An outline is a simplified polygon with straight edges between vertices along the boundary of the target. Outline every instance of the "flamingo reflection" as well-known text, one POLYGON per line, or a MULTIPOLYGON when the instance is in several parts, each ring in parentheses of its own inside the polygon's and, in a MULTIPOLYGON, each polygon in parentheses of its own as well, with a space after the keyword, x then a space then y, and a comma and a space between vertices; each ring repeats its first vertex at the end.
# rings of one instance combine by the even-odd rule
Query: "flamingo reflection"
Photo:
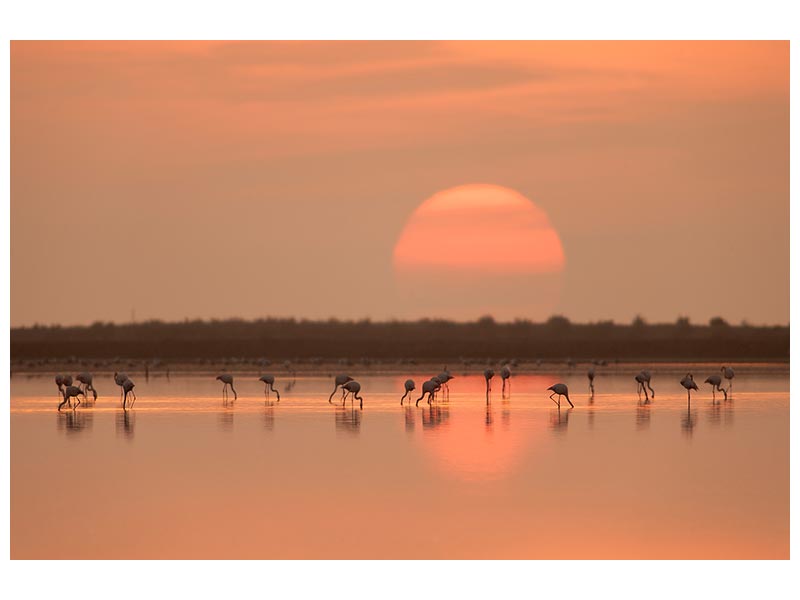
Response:
POLYGON ((430 405, 427 411, 423 410, 422 413, 422 420, 423 430, 428 429, 435 429, 446 424, 449 418, 449 408, 436 405, 430 405))
POLYGON ((343 405, 335 409, 335 425, 337 432, 342 432, 350 434, 356 434, 360 433, 362 412, 354 407, 348 409, 346 406, 343 405))
POLYGON ((550 411, 550 428, 556 433, 565 433, 567 429, 570 414, 573 409, 571 408, 562 411, 560 407, 550 411))
POLYGON ((135 412, 124 410, 117 413, 115 423, 115 431, 117 436, 130 440, 132 440, 134 436, 135 420, 135 412))

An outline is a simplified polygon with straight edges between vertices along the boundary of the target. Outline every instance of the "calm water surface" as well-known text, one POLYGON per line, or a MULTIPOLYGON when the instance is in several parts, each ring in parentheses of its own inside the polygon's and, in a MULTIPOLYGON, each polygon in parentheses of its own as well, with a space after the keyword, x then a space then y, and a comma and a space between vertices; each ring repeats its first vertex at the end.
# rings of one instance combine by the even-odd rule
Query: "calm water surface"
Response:
POLYGON ((684 389, 677 383, 689 366, 653 366, 654 402, 645 405, 637 399, 634 369, 597 370, 595 401, 589 401, 585 369, 514 375, 511 398, 502 398, 498 376, 488 405, 481 374, 454 372, 449 401, 400 407, 403 381, 410 375, 420 384, 434 373, 357 374, 365 401, 363 410, 326 401, 334 383, 328 375, 297 377, 293 387, 279 377, 280 402, 265 401, 258 373, 235 376, 240 400, 224 405, 216 373, 149 377, 132 373, 139 399, 131 411, 119 409, 118 389, 109 374, 94 376, 100 397, 95 404, 59 414, 53 377, 13 375, 11 406, 11 558, 789 558, 789 365, 738 365, 732 400, 712 404, 710 386, 700 383, 719 366, 691 366, 701 389, 688 408, 684 389), (558 380, 569 384, 575 409, 556 409, 544 389, 558 380))

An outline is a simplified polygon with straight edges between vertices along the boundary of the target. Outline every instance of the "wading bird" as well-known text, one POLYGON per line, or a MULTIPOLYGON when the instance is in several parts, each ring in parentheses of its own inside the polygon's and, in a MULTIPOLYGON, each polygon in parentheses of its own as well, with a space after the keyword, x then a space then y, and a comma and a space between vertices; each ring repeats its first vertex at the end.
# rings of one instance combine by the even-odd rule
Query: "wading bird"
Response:
POLYGON ((267 374, 262 376, 258 379, 265 384, 264 392, 266 398, 268 398, 270 390, 275 393, 277 397, 277 401, 280 402, 280 395, 277 389, 274 388, 275 377, 272 375, 267 374))
POLYGON ((430 380, 426 381, 422 384, 422 394, 416 401, 416 406, 418 406, 420 400, 422 400, 428 394, 428 404, 430 404, 434 393, 438 389, 439 383, 433 379, 430 380))
POLYGON ((589 385, 590 391, 592 398, 594 395, 594 386, 593 382, 595 377, 595 371, 594 367, 590 367, 587 373, 588 381, 589 379, 589 385))
POLYGON ((55 382, 57 386, 58 390, 58 395, 61 396, 63 391, 63 387, 64 383, 63 382, 64 376, 61 374, 57 374, 55 377, 55 382))
POLYGON ((415 390, 415 383, 413 379, 407 379, 404 383, 405 392, 401 399, 401 407, 403 404, 404 400, 411 392, 415 390))
POLYGON ((644 391, 647 401, 648 397, 647 389, 649 389, 654 400, 654 390, 650 385, 651 375, 648 370, 642 370, 634 377, 637 382, 637 393, 641 393, 641 391, 644 391))
POLYGON ((127 378, 122 384, 122 388, 124 392, 123 403, 123 409, 127 409, 127 399, 129 392, 132 396, 132 402, 130 406, 132 408, 136 400, 136 396, 134 391, 135 384, 131 379, 127 378))
POLYGON ((733 368, 725 366, 721 367, 721 372, 723 372, 725 379, 727 379, 729 383, 728 386, 728 392, 732 391, 732 381, 735 376, 735 373, 733 368))
POLYGON ((490 381, 494 376, 494 371, 490 369, 486 369, 484 372, 484 376, 486 381, 486 396, 488 401, 489 394, 491 390, 491 385, 490 381))
POLYGON ((510 398, 510 383, 511 371, 509 365, 505 364, 501 369, 502 386, 502 390, 501 395, 505 397, 506 384, 508 383, 508 393, 510 398))
POLYGON ((692 373, 688 373, 683 379, 681 379, 680 383, 687 391, 687 396, 689 403, 691 399, 690 394, 692 389, 697 390, 699 389, 693 379, 692 373))
POLYGON ((550 399, 554 401, 560 409, 560 399, 563 395, 567 401, 570 405, 570 407, 574 408, 573 404, 569 398, 568 393, 568 388, 566 384, 561 383, 557 383, 547 389, 547 391, 551 391, 550 399), (558 401, 552 399, 554 395, 558 395, 558 401))
POLYGON ((238 396, 234 388, 233 383, 233 376, 229 374, 223 374, 216 377, 216 380, 223 382, 223 397, 225 400, 228 396, 227 391, 229 385, 234 394, 234 400, 238 400, 238 396))
POLYGON ((81 372, 76 376, 76 380, 83 385, 84 396, 90 389, 92 391, 94 400, 97 401, 97 393, 93 385, 93 377, 91 373, 87 372, 81 372))
POLYGON ((116 371, 114 374, 114 380, 117 385, 120 386, 120 400, 123 400, 124 387, 124 383, 128 378, 127 374, 123 372, 118 373, 116 371))
POLYGON ((77 401, 76 405, 72 407, 74 411, 80 403, 79 395, 83 395, 85 399, 85 395, 83 391, 79 386, 68 385, 63 388, 62 394, 64 397, 63 401, 57 406, 59 413, 64 404, 69 403, 71 406, 70 398, 74 397, 77 401))
MULTIPOLYGON (((332 399, 339 387, 343 387, 347 383, 353 381, 353 379, 347 375, 343 374, 337 374, 335 377, 335 385, 334 389, 329 398, 329 403, 332 403, 332 399)), ((343 388, 343 399, 346 393, 343 388)))
POLYGON ((727 399, 727 391, 721 387, 722 378, 718 375, 712 375, 707 378, 704 382, 712 385, 712 401, 716 400, 715 399, 715 391, 721 391, 724 395, 726 401, 727 399))
POLYGON ((450 373, 446 368, 440 374, 435 377, 440 383, 444 391, 445 395, 449 398, 449 390, 448 381, 454 378, 450 373))
POLYGON ((363 409, 363 398, 358 395, 361 389, 361 385, 356 381, 352 380, 347 382, 342 386, 345 391, 345 395, 343 401, 343 406, 348 394, 352 394, 351 403, 353 398, 360 400, 360 408, 363 409))

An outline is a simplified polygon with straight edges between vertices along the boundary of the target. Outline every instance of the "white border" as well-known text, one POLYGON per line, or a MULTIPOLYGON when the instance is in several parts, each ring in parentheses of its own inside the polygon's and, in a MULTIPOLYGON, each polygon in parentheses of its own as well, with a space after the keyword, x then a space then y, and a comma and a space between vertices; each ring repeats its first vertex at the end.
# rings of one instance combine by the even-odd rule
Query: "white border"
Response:
MULTIPOLYGON (((538 5, 532 2, 407 1, 402 3, 344 0, 325 2, 171 2, 146 0, 137 2, 80 1, 58 2, 51 0, 3 7, 2 94, 5 140, 2 148, 3 210, 3 233, 9 235, 9 39, 22 39, 584 39, 792 39, 798 22, 787 1, 720 2, 563 2, 538 5)), ((3 460, 3 575, 3 587, 10 598, 53 598, 230 597, 246 596, 413 598, 437 595, 501 598, 512 596, 650 598, 755 596, 769 598, 796 597, 798 580, 792 562, 625 561, 455 562, 283 562, 186 561, 160 562, 9 562, 8 420, 0 418, 3 460)), ((3 243, 4 321, 3 367, 9 372, 9 237, 3 243)), ((797 53, 792 43, 792 108, 797 108, 797 53)), ((792 435, 791 462, 793 474, 798 464, 797 445, 792 435)), ((792 509, 796 509, 797 489, 792 477, 792 509)), ((797 243, 791 240, 792 264, 796 264, 797 243)), ((791 174, 798 173, 796 152, 791 159, 791 174)), ((792 396, 798 391, 797 377, 792 376, 792 396)), ((796 120, 792 122, 792 141, 797 140, 796 120)), ((791 213, 793 228, 797 232, 796 211, 791 213)), ((796 430, 797 418, 792 410, 792 431, 796 430)), ((792 519, 792 542, 798 536, 792 519)), ((792 300, 796 297, 792 276, 792 300)))

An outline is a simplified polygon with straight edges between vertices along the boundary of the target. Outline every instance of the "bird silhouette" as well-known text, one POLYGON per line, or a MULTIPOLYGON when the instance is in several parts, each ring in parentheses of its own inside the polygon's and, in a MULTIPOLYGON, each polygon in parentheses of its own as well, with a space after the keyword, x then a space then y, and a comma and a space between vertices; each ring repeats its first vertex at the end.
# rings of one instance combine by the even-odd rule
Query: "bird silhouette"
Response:
POLYGON ((136 400, 136 395, 134 391, 135 384, 130 378, 126 378, 122 385, 122 388, 124 392, 123 403, 123 409, 128 408, 127 403, 127 398, 130 393, 132 397, 132 401, 130 407, 132 408, 136 400))
POLYGON ((415 406, 418 406, 420 400, 422 400, 428 394, 428 404, 430 404, 434 393, 439 386, 439 382, 434 380, 435 379, 431 379, 422 383, 422 394, 416 401, 415 406))
POLYGON ((557 383, 550 387, 546 389, 551 392, 550 399, 554 401, 560 409, 560 400, 561 396, 565 397, 567 401, 570 405, 570 407, 574 408, 573 404, 569 398, 568 393, 568 388, 566 384, 561 383, 557 383), (558 401, 552 399, 554 395, 558 395, 558 401))
POLYGON ((124 382, 128 379, 128 375, 123 372, 114 372, 114 380, 117 385, 120 386, 120 401, 123 401, 124 386, 124 382))
POLYGON ((75 409, 80 405, 80 398, 77 396, 83 395, 85 399, 85 394, 81 388, 77 386, 71 385, 66 385, 62 391, 63 401, 58 405, 58 409, 59 413, 64 404, 70 403, 70 398, 75 398, 77 402, 72 408, 75 409))
POLYGON ((258 379, 265 384, 264 392, 265 394, 265 398, 269 398, 269 391, 276 393, 277 401, 280 402, 280 395, 277 389, 274 388, 274 384, 275 380, 274 376, 269 374, 265 374, 258 379))
POLYGON ((347 382, 342 386, 345 391, 345 395, 343 401, 343 406, 345 402, 348 394, 352 394, 351 403, 353 398, 360 400, 360 408, 363 409, 363 398, 359 396, 361 385, 356 381, 352 380, 347 382))
POLYGON ((728 392, 732 392, 732 381, 735 376, 735 373, 733 368, 725 366, 721 367, 721 371, 724 375, 725 379, 727 379, 729 384, 728 387, 728 392))
POLYGON ((404 383, 405 392, 401 399, 401 407, 403 404, 404 400, 411 392, 415 390, 415 383, 413 379, 407 379, 404 383))
MULTIPOLYGON (((329 403, 332 403, 332 399, 338 389, 343 386, 347 383, 354 380, 351 377, 345 374, 337 374, 335 377, 335 385, 334 389, 329 398, 329 403)), ((344 388, 343 391, 343 399, 345 395, 344 388)))
POLYGON ((712 401, 715 401, 715 391, 721 391, 724 395, 726 401, 727 399, 727 391, 723 388, 721 386, 722 379, 720 375, 713 375, 708 377, 704 382, 712 385, 712 401))
POLYGON ((697 390, 699 389, 693 379, 692 373, 688 373, 683 379, 681 379, 680 383, 687 391, 687 396, 689 403, 691 399, 690 393, 692 389, 697 390))
POLYGON ((507 383, 508 385, 508 393, 510 398, 510 384, 511 370, 508 364, 504 364, 501 369, 502 387, 501 395, 505 398, 506 388, 507 383))
POLYGON ((96 391, 93 385, 93 377, 91 373, 87 372, 81 372, 76 376, 76 380, 82 384, 83 388, 84 394, 90 390, 91 390, 93 394, 93 398, 96 402, 98 396, 96 391))
POLYGON ((491 390, 491 380, 494 376, 494 371, 490 369, 486 369, 484 372, 484 376, 486 381, 486 398, 488 403, 489 398, 489 394, 491 390))
POLYGON ((238 399, 238 395, 234 388, 233 383, 233 375, 227 374, 222 374, 216 377, 216 380, 223 382, 223 400, 227 399, 227 389, 229 385, 234 394, 234 401, 238 399))

